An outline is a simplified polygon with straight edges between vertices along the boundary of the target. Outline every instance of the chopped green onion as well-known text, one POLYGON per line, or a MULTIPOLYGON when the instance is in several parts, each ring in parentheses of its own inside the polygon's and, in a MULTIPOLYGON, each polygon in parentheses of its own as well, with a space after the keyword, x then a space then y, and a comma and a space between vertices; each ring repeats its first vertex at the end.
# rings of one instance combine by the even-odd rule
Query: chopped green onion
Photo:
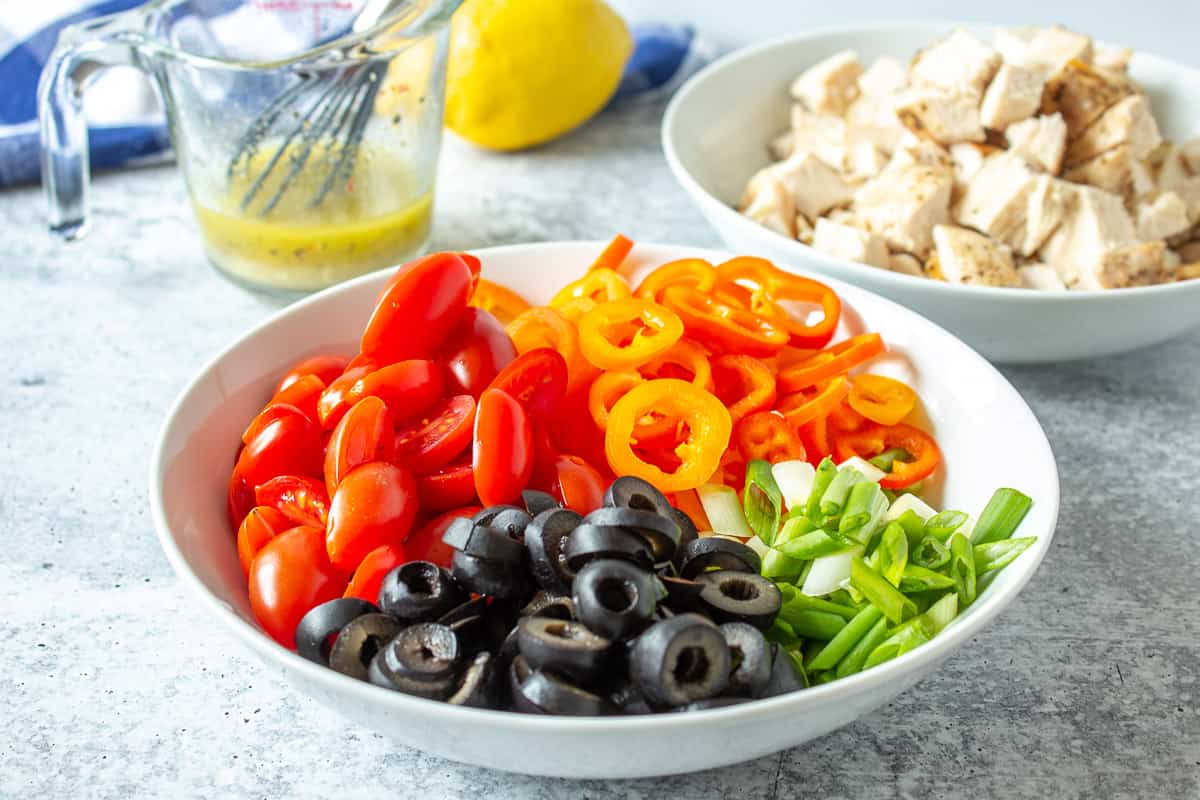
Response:
POLYGON ((954 581, 960 607, 965 608, 973 602, 976 596, 976 575, 974 554, 970 541, 963 534, 954 534, 949 541, 951 551, 950 574, 954 581))
POLYGON ((849 579, 852 559, 863 556, 864 548, 857 546, 814 559, 802 588, 803 593, 810 596, 823 596, 842 588, 843 583, 849 579))
POLYGON ((807 515, 815 522, 820 519, 820 506, 823 495, 838 472, 837 468, 828 456, 820 462, 817 468, 812 487, 806 506, 807 515))
POLYGON ((803 687, 808 688, 811 684, 810 678, 804 665, 804 661, 801 655, 792 648, 782 650, 781 655, 786 655, 800 680, 803 687))
POLYGON ((975 571, 977 576, 1005 567, 1013 561, 1036 541, 1036 537, 1008 538, 1007 539, 975 545, 973 549, 975 571))
POLYGON ((838 664, 836 670, 836 677, 843 678, 861 671, 867 658, 888 636, 887 620, 881 616, 868 632, 860 639, 838 664))
POLYGON ((771 469, 776 482, 781 492, 784 502, 791 511, 803 510, 812 491, 816 473, 815 467, 803 460, 793 460, 775 463, 771 469))
POLYGON ((779 545, 778 550, 787 557, 799 560, 808 560, 831 554, 846 549, 846 544, 843 540, 834 538, 824 531, 816 530, 779 545))
POLYGON ((885 511, 887 502, 879 485, 865 480, 853 485, 848 492, 838 531, 843 536, 865 543, 875 531, 870 526, 875 519, 883 514, 880 504, 885 511))
POLYGON ((921 540, 912 554, 911 559, 914 564, 930 569, 938 569, 950 562, 950 551, 942 542, 931 536, 926 536, 921 540))
POLYGON ((777 644, 782 648, 789 649, 800 646, 802 641, 795 633, 791 626, 781 619, 776 617, 772 624, 764 633, 767 640, 777 644))
POLYGON ((964 512, 955 510, 946 510, 938 513, 926 520, 924 529, 926 536, 932 536, 940 540, 946 540, 966 522, 968 517, 964 512))
POLYGON ((787 543, 817 529, 816 525, 804 516, 796 516, 785 520, 781 529, 775 539, 774 545, 777 546, 787 543))
POLYGON ((843 589, 839 589, 826 595, 826 599, 836 604, 853 608, 857 611, 864 604, 855 601, 847 590, 843 589))
POLYGON ((899 623, 917 615, 918 611, 914 603, 877 573, 867 566, 861 557, 853 557, 850 567, 850 585, 861 593, 869 602, 878 607, 892 623, 899 623))
POLYGON ((776 548, 770 548, 761 557, 761 575, 773 580, 791 583, 798 579, 805 565, 803 561, 786 556, 776 548))
POLYGON ((860 473, 866 481, 877 483, 885 477, 886 471, 880 469, 874 465, 860 457, 855 455, 846 459, 839 464, 839 470, 843 470, 848 468, 853 469, 860 473))
POLYGON ((796 607, 789 608, 785 606, 778 613, 800 638, 824 641, 831 640, 847 624, 845 619, 838 615, 796 607))
POLYGON ((899 584, 900 591, 906 593, 920 592, 955 587, 956 583, 954 578, 915 564, 910 564, 904 569, 902 578, 899 584))
MULTIPOLYGON (((903 528, 908 539, 910 551, 914 550, 924 536, 924 521, 917 512, 909 508, 893 520, 903 528)), ((896 501, 898 505, 902 501, 896 501)))
POLYGON ((870 459, 869 463, 873 465, 885 473, 891 472, 895 461, 908 462, 912 461, 912 456, 906 450, 899 448, 891 448, 870 459))
POLYGON ((972 543, 977 545, 1007 539, 1012 536, 1029 511, 1033 502, 1030 497, 1014 489, 1002 487, 995 492, 981 513, 971 536, 972 543))
POLYGON ((809 668, 815 671, 833 669, 859 640, 879 621, 883 618, 883 613, 876 606, 868 605, 854 616, 824 647, 809 664, 809 668))
POLYGON ((909 623, 898 628, 870 654, 864 663, 863 668, 868 669, 907 653, 916 647, 929 641, 932 636, 930 623, 923 617, 916 617, 909 623))
POLYGON ((885 528, 879 545, 875 552, 875 567, 884 578, 894 586, 900 586, 901 580, 908 562, 908 542, 904 530, 898 523, 892 522, 885 528))
POLYGON ((840 515, 846 503, 851 487, 866 480, 860 472, 850 467, 840 468, 826 489, 820 500, 820 512, 827 517, 840 515))
POLYGON ((834 614, 842 617, 846 620, 851 620, 859 613, 859 609, 824 599, 808 596, 794 591, 790 593, 785 593, 785 600, 783 605, 795 610, 811 610, 834 614))
POLYGON ((957 615, 958 609, 958 597, 956 593, 949 592, 931 606, 924 614, 932 626, 934 634, 940 633, 957 615))
POLYGON ((767 545, 771 545, 778 530, 782 508, 782 495, 773 475, 771 465, 766 460, 754 459, 747 466, 743 498, 743 507, 745 519, 751 530, 767 545))
POLYGON ((747 524, 737 492, 732 488, 716 484, 706 484, 697 488, 697 493, 713 531, 720 534, 731 535, 744 540, 755 535, 747 524))

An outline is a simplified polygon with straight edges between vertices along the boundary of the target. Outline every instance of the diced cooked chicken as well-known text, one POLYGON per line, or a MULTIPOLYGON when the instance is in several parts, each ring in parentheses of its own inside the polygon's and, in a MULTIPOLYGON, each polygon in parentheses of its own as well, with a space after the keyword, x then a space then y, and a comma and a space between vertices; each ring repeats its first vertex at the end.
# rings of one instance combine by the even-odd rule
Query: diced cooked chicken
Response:
POLYGON ((1168 247, 1165 252, 1164 259, 1164 269, 1168 272, 1174 271, 1177 268, 1183 263, 1181 258, 1178 252, 1168 247))
POLYGON ((1061 169, 1067 140, 1067 128, 1060 113, 1035 117, 1010 125, 1005 132, 1010 151, 1019 156, 1032 168, 1046 172, 1052 175, 1057 175, 1061 169))
POLYGON ((969 183, 981 169, 987 156, 997 149, 974 143, 959 143, 948 147, 951 160, 954 180, 954 202, 958 202, 969 183))
POLYGON ((817 220, 812 242, 814 248, 835 257, 858 262, 886 269, 889 265, 888 251, 886 244, 881 236, 862 229, 822 218, 817 220))
POLYGON ((1024 237, 1029 197, 1035 183, 1034 174, 1019 157, 1007 152, 990 156, 967 186, 954 212, 954 220, 961 225, 976 229, 1011 247, 1019 246, 1024 237))
POLYGON ((1021 284, 1024 288, 1042 290, 1062 290, 1067 288, 1058 274, 1053 268, 1045 264, 1034 262, 1016 268, 1021 284))
POLYGON ((1072 185, 1065 181, 1043 174, 1038 175, 1029 196, 1024 235, 1014 249, 1023 256, 1030 256, 1039 250, 1074 207, 1077 197, 1072 185))
POLYGON ((893 107, 896 115, 903 125, 918 136, 946 145, 961 142, 981 142, 985 140, 985 133, 979 115, 979 95, 950 88, 931 86, 909 88, 898 95, 893 107))
POLYGON ((980 111, 981 121, 985 127, 995 130, 1002 130, 1014 123, 1025 119, 1037 113, 1040 108, 1045 80, 1039 71, 1018 65, 1004 64, 995 75, 984 94, 980 111))
POLYGON ((892 253, 889 258, 889 269, 892 271, 917 277, 924 277, 925 273, 920 260, 914 255, 907 253, 892 253))
POLYGON ((1191 280, 1200 278, 1200 263, 1195 262, 1191 263, 1184 262, 1173 271, 1171 278, 1176 281, 1191 280))
POLYGON ((1160 191, 1174 190, 1183 184, 1190 178, 1192 173, 1187 164, 1182 148, 1172 143, 1165 143, 1151 155, 1149 160, 1154 168, 1154 178, 1156 186, 1160 191))
POLYGON ((918 53, 909 68, 910 81, 915 85, 924 85, 981 95, 1001 65, 1001 56, 997 51, 965 30, 956 29, 946 37, 918 53))
POLYGON ((1087 184, 1126 197, 1133 197, 1133 167, 1134 161, 1129 145, 1120 145, 1066 170, 1063 177, 1070 181, 1087 184))
POLYGON ((1067 149, 1065 163, 1069 167, 1079 164, 1120 145, 1128 145, 1131 156, 1138 161, 1147 158, 1163 141, 1145 95, 1135 94, 1124 98, 1112 106, 1070 143, 1067 149))
POLYGON ((951 177, 943 170, 921 165, 887 167, 879 176, 860 187, 855 196, 853 208, 868 229, 883 236, 892 249, 925 256, 932 248, 932 230, 934 225, 949 222, 949 206, 953 182, 951 177))
POLYGON ((1179 181, 1171 191, 1178 195, 1187 205, 1189 218, 1193 224, 1200 221, 1200 175, 1179 181))
POLYGON ((853 198, 853 192, 839 174, 821 159, 808 152, 798 151, 786 160, 772 167, 791 194, 797 211, 803 214, 811 221, 833 208, 848 204, 853 198))
POLYGON ((850 105, 846 114, 847 138, 852 141, 867 139, 889 155, 908 131, 897 118, 892 106, 893 101, 891 97, 863 95, 850 105))
POLYGON ((796 213, 795 218, 795 227, 796 233, 795 238, 800 242, 811 245, 814 231, 812 225, 806 217, 800 213, 796 213))
POLYGON ((768 143, 768 150, 772 158, 776 161, 781 161, 789 157, 792 153, 794 149, 793 135, 790 129, 779 134, 768 143))
POLYGON ((842 117, 830 114, 811 112, 798 104, 793 106, 791 115, 792 131, 792 152, 808 152, 818 157, 832 168, 841 170, 846 157, 846 125, 842 117))
POLYGON ((910 133, 896 148, 885 168, 897 169, 913 165, 925 166, 936 169, 949 176, 953 175, 954 163, 949 151, 936 143, 916 137, 910 133))
POLYGON ((975 231, 951 225, 938 225, 933 228, 932 235, 936 250, 938 266, 945 280, 951 283, 1006 287, 1017 286, 1020 282, 1014 267, 1011 253, 1006 247, 975 231))
POLYGON ((903 88, 907 83, 907 71, 905 65, 898 59, 888 56, 884 56, 877 59, 858 77, 858 85, 861 96, 885 97, 903 88))
POLYGON ((1187 264, 1200 262, 1200 241, 1188 242, 1179 246, 1176 251, 1183 264, 1187 264))
POLYGON ((1126 72, 1133 55, 1133 50, 1127 47, 1119 48, 1100 45, 1095 45, 1093 54, 1092 63, 1099 67, 1113 71, 1120 72, 1126 72))
POLYGON ((741 213, 767 228, 790 238, 796 238, 795 222, 797 214, 791 193, 777 174, 769 167, 755 176, 740 208, 741 213))
POLYGON ((801 102, 811 111, 841 115, 858 94, 858 80, 863 70, 856 54, 846 49, 818 63, 807 70, 793 83, 790 90, 793 98, 801 102))
POLYGON ((1192 224, 1192 219, 1189 214, 1188 204, 1174 190, 1161 194, 1152 201, 1143 203, 1138 206, 1136 220, 1138 238, 1143 240, 1166 239, 1186 231, 1192 224))
POLYGON ((1090 64, 1093 57, 1093 46, 1090 37, 1069 30, 1061 26, 1055 25, 1051 27, 1006 29, 996 33, 994 44, 1006 62, 1036 69, 1045 75, 1053 73, 1072 60, 1090 64))
POLYGON ((1179 145, 1178 150, 1188 171, 1193 175, 1200 174, 1200 138, 1190 140, 1179 145))
POLYGON ((872 141, 864 138, 850 144, 846 153, 845 170, 850 178, 860 180, 866 180, 878 174, 888 162, 888 155, 872 141))
POLYGON ((1152 172, 1145 161, 1134 161, 1130 164, 1131 182, 1130 196, 1126 199, 1135 203, 1142 200, 1155 193, 1156 187, 1152 172))
POLYGON ((1077 59, 1069 62, 1048 78, 1042 105, 1043 113, 1060 112, 1067 126, 1069 140, 1080 134, 1106 111, 1120 100, 1136 92, 1136 87, 1125 74, 1091 66, 1077 59))

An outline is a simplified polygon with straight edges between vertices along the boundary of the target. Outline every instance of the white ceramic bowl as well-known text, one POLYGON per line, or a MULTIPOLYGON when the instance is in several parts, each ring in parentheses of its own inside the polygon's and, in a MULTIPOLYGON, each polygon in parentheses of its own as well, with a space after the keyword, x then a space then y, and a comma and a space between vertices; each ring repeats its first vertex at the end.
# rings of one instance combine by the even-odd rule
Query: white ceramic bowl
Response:
MULTIPOLYGON (((941 324, 992 360, 1004 362, 1044 362, 1110 355, 1165 341, 1200 324, 1200 280, 1122 290, 1054 292, 952 285, 834 258, 765 228, 738 213, 735 208, 749 176, 770 162, 765 143, 788 126, 788 86, 805 68, 843 49, 856 50, 865 64, 884 54, 905 60, 955 27, 950 23, 891 23, 829 29, 791 35, 736 51, 708 66, 685 84, 671 101, 662 122, 662 146, 675 177, 732 250, 767 257, 848 281, 895 300, 941 324)), ((1178 141, 1200 135, 1200 72, 1140 52, 1133 57, 1129 74, 1146 89, 1163 135, 1178 141)), ((964 25, 989 40, 994 28, 964 25)))
MULTIPOLYGON (((771 699, 705 712, 617 718, 553 718, 461 708, 387 691, 311 663, 272 642, 252 621, 244 579, 226 519, 224 495, 231 459, 243 427, 267 399, 278 376, 298 358, 321 352, 354 352, 360 331, 388 274, 376 273, 328 290, 293 305, 239 339, 200 370, 169 412, 151 463, 149 488, 153 516, 163 549, 181 579, 242 643, 306 694, 400 743, 452 759, 510 771, 573 777, 632 777, 685 772, 743 761, 820 736, 881 705, 928 674, 974 636, 1016 596, 1048 551, 1057 518, 1059 484, 1053 455, 1037 420, 1010 384, 982 358, 947 333, 913 313, 863 290, 830 281, 844 298, 846 331, 881 331, 893 350, 883 367, 910 380, 919 392, 945 456, 945 476, 937 490, 946 504, 977 513, 997 486, 1014 486, 1033 496, 1035 503, 1020 532, 1039 541, 1008 568, 956 622, 928 644, 892 662, 849 679, 771 699)), ((486 277, 512 287, 534 302, 547 302, 556 286, 581 274, 603 243, 552 243, 479 250, 486 277)), ((719 253, 672 246, 639 245, 631 256, 646 265, 693 255, 717 261, 727 257, 719 253)))

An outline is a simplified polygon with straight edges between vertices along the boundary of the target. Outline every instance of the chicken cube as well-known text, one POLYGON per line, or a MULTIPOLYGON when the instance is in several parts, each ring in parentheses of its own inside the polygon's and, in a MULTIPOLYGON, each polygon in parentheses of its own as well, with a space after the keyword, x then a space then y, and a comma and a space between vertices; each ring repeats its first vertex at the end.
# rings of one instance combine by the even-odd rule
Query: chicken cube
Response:
POLYGON ((1137 88, 1125 74, 1091 66, 1079 60, 1072 60, 1057 71, 1047 80, 1042 109, 1043 113, 1061 112, 1067 126, 1069 139, 1074 139, 1105 112, 1120 100, 1134 93, 1137 88))
POLYGON ((1135 203, 1145 199, 1156 192, 1156 186, 1152 172, 1145 161, 1132 161, 1130 165, 1131 181, 1130 195, 1127 199, 1135 203))
POLYGON ((949 35, 918 53, 909 67, 909 78, 914 85, 921 85, 981 95, 1002 64, 1000 53, 963 29, 955 29, 949 35))
POLYGON ((1154 180, 1158 191, 1167 191, 1174 190, 1183 185, 1192 176, 1192 171, 1189 167, 1182 148, 1170 142, 1165 142, 1152 153, 1149 161, 1154 167, 1154 180))
POLYGON ((914 255, 907 253, 892 253, 889 258, 889 268, 891 271, 916 277, 925 277, 925 273, 920 260, 914 255))
POLYGON ((1011 247, 1017 247, 1024 239, 1030 194, 1035 184, 1035 175, 1018 156, 1005 152, 989 157, 966 187, 961 199, 954 211, 954 219, 958 224, 976 229, 1011 247))
POLYGON ((1167 239, 1185 231, 1192 226, 1192 220, 1187 203, 1174 190, 1161 194, 1152 201, 1140 204, 1137 209, 1136 224, 1138 238, 1145 240, 1167 239))
POLYGON ((936 169, 949 176, 953 176, 954 162, 948 150, 933 142, 919 138, 910 133, 900 143, 892 154, 887 167, 897 169, 908 166, 917 165, 936 169))
POLYGON ((1097 44, 1094 48, 1092 63, 1099 67, 1117 72, 1126 72, 1133 55, 1133 50, 1127 47, 1117 48, 1097 44))
POLYGON ((897 96, 893 108, 897 117, 904 126, 917 135, 946 146, 958 142, 981 142, 985 140, 985 132, 979 116, 979 95, 972 92, 964 92, 957 89, 928 86, 907 89, 897 96))
POLYGON ((982 234, 965 228, 949 225, 935 225, 932 235, 935 244, 938 266, 945 280, 951 283, 1006 287, 1017 286, 1020 282, 1014 267, 1011 252, 1005 247, 982 234))
POLYGON ((811 112, 798 104, 793 106, 791 114, 792 132, 792 152, 810 152, 835 169, 840 170, 846 158, 846 124, 840 116, 811 112))
POLYGON ((1162 282, 1168 277, 1165 241, 1130 243, 1106 251, 1093 271, 1084 274, 1079 288, 1090 289, 1104 289, 1150 285, 1162 282))
POLYGON ((768 150, 774 161, 781 161, 786 159, 793 153, 794 149, 793 135, 790 129, 772 138, 768 144, 768 150))
POLYGON ((835 257, 853 261, 887 269, 889 265, 889 258, 886 244, 881 236, 859 228, 829 220, 821 217, 816 223, 812 243, 813 248, 835 257))
POLYGON ((1200 139, 1193 139, 1178 145, 1178 151, 1187 170, 1193 175, 1200 174, 1200 139))
POLYGON ((952 164, 952 172, 954 180, 954 193, 953 202, 957 203, 961 198, 967 186, 983 166, 986 158, 997 150, 988 146, 974 143, 960 143, 952 145, 948 148, 952 164))
POLYGON ((801 102, 811 111, 841 115, 858 94, 858 80, 863 71, 856 54, 852 51, 846 50, 835 54, 811 67, 798 77, 791 86, 790 91, 793 98, 801 102))
POLYGON ((1068 167, 1074 166, 1121 145, 1128 145, 1132 157, 1139 160, 1147 158, 1163 141, 1145 95, 1135 94, 1124 98, 1113 105, 1068 145, 1065 162, 1068 167))
POLYGON ((908 130, 900 123, 892 107, 892 97, 886 96, 865 95, 860 97, 849 106, 846 116, 847 136, 852 142, 866 138, 886 153, 891 154, 908 130))
POLYGON ((795 218, 795 229, 796 233, 795 238, 802 243, 811 245, 814 231, 812 225, 806 217, 800 213, 796 213, 795 218))
POLYGON ((1155 252, 1160 270, 1165 256, 1165 244, 1157 241, 1158 249, 1134 249, 1139 245, 1134 224, 1118 195, 1091 186, 1072 186, 1076 204, 1038 252, 1042 260, 1054 266, 1066 284, 1072 288, 1107 288, 1129 285, 1154 273, 1155 252))
POLYGON ((907 73, 905 65, 898 59, 888 56, 882 56, 875 61, 858 77, 858 84, 860 96, 886 97, 905 87, 907 83, 907 73))
POLYGON ((1035 262, 1017 267, 1017 271, 1021 284, 1025 288, 1040 290, 1063 290, 1067 288, 1055 269, 1045 264, 1035 262))
POLYGON ((928 254, 932 246, 932 227, 949 221, 949 206, 953 182, 951 177, 941 169, 915 164, 906 166, 887 167, 882 173, 859 188, 855 196, 853 208, 868 229, 883 236, 889 247, 895 250, 910 252, 922 257, 928 254))
POLYGON ((1036 177, 1034 185, 1029 194, 1024 235, 1014 248, 1021 256, 1030 256, 1037 252, 1062 222, 1075 205, 1077 198, 1073 185, 1067 182, 1041 173, 1036 177))
POLYGON ((1075 166, 1065 171, 1064 176, 1069 181, 1088 184, 1123 197, 1132 197, 1134 192, 1133 167, 1134 162, 1129 145, 1120 145, 1075 166))
POLYGON ((845 163, 845 171, 850 178, 860 180, 868 179, 880 173, 888 161, 888 157, 876 144, 868 139, 861 139, 848 146, 845 163))
POLYGON ((1171 191, 1176 194, 1187 204, 1189 221, 1194 224, 1200 220, 1200 175, 1180 180, 1171 191))
POLYGON ((1009 126, 1005 133, 1010 151, 1019 156, 1032 168, 1046 172, 1052 175, 1057 175, 1061 169, 1067 140, 1067 127, 1061 114, 1055 113, 1050 115, 1034 117, 1009 126))
POLYGON ((835 170, 815 155, 802 151, 798 151, 786 160, 772 167, 792 196, 796 210, 810 220, 814 220, 829 210, 850 203, 853 198, 853 193, 850 187, 835 170))
POLYGON ((1093 46, 1091 38, 1057 25, 1041 28, 1018 28, 1001 30, 996 35, 994 44, 1006 62, 1034 69, 1045 75, 1050 75, 1072 60, 1089 63, 1093 60, 1093 46))
POLYGON ((1176 250, 1178 256, 1183 264, 1195 263, 1200 262, 1200 241, 1193 241, 1180 245, 1176 250))
POLYGON ((747 193, 739 210, 744 215, 767 228, 790 238, 796 238, 795 220, 797 215, 791 193, 776 173, 768 168, 752 179, 747 193))
POLYGON ((1025 119, 1037 113, 1040 108, 1045 80, 1038 71, 1017 65, 1007 64, 1001 66, 985 92, 980 110, 981 121, 985 127, 995 130, 1002 130, 1014 123, 1025 119))

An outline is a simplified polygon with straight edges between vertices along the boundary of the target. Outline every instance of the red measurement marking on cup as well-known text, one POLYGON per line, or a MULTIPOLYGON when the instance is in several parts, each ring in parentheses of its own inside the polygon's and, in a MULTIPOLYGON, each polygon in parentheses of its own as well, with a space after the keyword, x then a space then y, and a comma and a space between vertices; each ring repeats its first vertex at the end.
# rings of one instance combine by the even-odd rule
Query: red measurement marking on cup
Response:
POLYGON ((259 10, 268 11, 279 11, 291 14, 311 13, 313 40, 319 40, 329 33, 326 18, 327 11, 342 14, 355 11, 357 5, 351 0, 254 0, 253 6, 259 10))

